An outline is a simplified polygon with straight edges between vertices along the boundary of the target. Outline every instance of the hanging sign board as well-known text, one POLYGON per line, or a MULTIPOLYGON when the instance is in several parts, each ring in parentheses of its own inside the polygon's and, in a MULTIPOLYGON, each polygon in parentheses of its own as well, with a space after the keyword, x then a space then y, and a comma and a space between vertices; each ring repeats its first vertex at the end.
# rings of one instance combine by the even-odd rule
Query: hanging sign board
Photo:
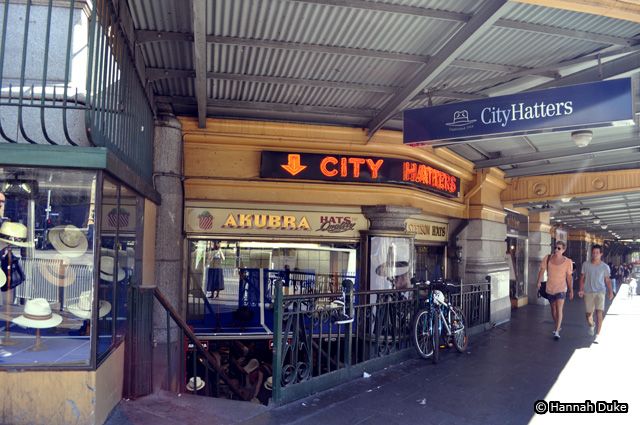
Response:
POLYGON ((326 155, 320 154, 262 151, 260 177, 265 178, 300 180, 319 180, 329 182, 385 183, 407 185, 449 197, 458 197, 460 189, 460 181, 458 177, 428 165, 409 160, 392 158, 349 155, 326 155))
POLYGON ((404 143, 415 145, 425 144, 451 139, 463 141, 484 136, 512 135, 546 131, 571 130, 616 125, 633 125, 633 100, 631 78, 625 78, 514 94, 464 102, 448 104, 404 111, 404 143))
POLYGON ((506 209, 505 210, 506 214, 505 221, 508 236, 524 237, 528 237, 528 217, 522 214, 506 209))

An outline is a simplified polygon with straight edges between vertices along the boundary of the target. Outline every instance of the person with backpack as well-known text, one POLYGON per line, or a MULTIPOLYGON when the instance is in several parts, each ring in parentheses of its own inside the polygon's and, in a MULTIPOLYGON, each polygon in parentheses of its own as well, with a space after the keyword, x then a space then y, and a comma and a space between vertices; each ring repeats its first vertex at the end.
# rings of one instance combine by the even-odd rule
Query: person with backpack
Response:
POLYGON ((551 313, 555 324, 555 328, 552 333, 556 340, 560 339, 560 333, 563 317, 563 308, 568 291, 569 299, 572 300, 574 295, 572 282, 573 262, 568 258, 563 255, 566 249, 566 244, 561 241, 557 241, 555 245, 554 253, 546 256, 543 260, 538 274, 537 283, 538 290, 541 288, 542 278, 545 272, 547 273, 546 290, 546 294, 545 298, 550 301, 551 313))

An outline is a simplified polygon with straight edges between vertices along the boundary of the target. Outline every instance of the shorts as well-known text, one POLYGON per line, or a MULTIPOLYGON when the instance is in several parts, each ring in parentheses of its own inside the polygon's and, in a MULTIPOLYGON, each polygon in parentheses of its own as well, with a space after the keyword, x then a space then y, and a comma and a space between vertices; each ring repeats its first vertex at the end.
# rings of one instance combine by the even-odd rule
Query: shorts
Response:
POLYGON ((564 300, 566 297, 566 292, 559 292, 561 293, 551 294, 547 293, 547 298, 549 302, 553 302, 557 300, 562 299, 564 300))
POLYGON ((595 293, 585 293, 584 298, 586 310, 587 313, 593 313, 594 309, 604 311, 605 301, 605 292, 597 292, 595 293))

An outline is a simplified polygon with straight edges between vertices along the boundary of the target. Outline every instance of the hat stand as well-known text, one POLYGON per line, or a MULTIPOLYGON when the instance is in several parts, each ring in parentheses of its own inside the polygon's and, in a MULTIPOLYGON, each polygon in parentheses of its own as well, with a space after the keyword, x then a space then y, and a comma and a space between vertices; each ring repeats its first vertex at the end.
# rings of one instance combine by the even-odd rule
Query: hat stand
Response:
POLYGON ((6 248, 8 257, 7 278, 7 283, 6 281, 7 288, 5 302, 5 313, 6 317, 5 328, 5 332, 4 337, 0 345, 7 346, 13 346, 17 344, 17 341, 16 341, 10 337, 11 313, 11 295, 13 290, 11 288, 11 269, 12 265, 11 264, 12 258, 11 245, 7 245, 6 248))
POLYGON ((28 350, 28 351, 33 352, 37 352, 46 349, 46 347, 42 344, 41 339, 41 329, 37 328, 39 329, 36 329, 36 337, 34 346, 29 349, 28 350))

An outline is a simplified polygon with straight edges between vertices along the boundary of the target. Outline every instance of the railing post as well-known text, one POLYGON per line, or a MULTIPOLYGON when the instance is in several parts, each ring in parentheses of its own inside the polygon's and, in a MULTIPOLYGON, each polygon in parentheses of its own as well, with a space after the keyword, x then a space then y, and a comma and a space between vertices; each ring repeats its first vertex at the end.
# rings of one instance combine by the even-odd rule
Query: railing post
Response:
POLYGON ((279 403, 282 397, 281 394, 282 372, 282 355, 284 342, 282 333, 283 313, 283 283, 281 279, 277 279, 275 283, 274 316, 273 352, 273 370, 272 395, 274 403, 279 403))
MULTIPOLYGON (((345 368, 350 367, 352 362, 352 351, 354 322, 351 322, 346 326, 347 332, 345 336, 344 357, 344 364, 345 368)), ((349 317, 354 318, 355 313, 354 300, 354 282, 349 279, 345 279, 342 283, 344 292, 346 293, 348 289, 348 300, 344 300, 346 304, 348 302, 349 313, 349 317), (346 282, 347 289, 344 287, 346 282)))

